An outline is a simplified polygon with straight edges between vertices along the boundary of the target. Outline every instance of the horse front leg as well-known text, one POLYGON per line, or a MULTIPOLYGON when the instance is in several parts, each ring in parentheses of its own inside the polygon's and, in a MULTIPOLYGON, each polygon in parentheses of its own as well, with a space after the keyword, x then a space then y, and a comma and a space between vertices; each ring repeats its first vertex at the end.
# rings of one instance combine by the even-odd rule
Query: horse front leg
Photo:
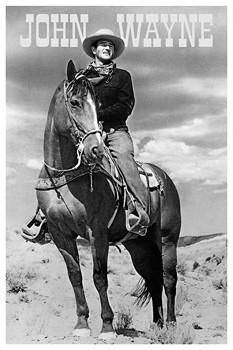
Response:
POLYGON ((109 302, 107 292, 108 287, 107 270, 107 265, 108 253, 109 249, 107 231, 105 234, 103 233, 94 237, 92 236, 92 232, 90 229, 90 240, 92 252, 93 260, 93 275, 94 283, 98 292, 100 297, 101 307, 101 316, 103 323, 101 332, 99 336, 100 339, 105 340, 115 338, 116 335, 113 328, 112 324, 114 315, 109 302))
POLYGON ((55 244, 62 255, 66 264, 67 269, 69 278, 74 291, 76 302, 77 323, 76 324, 73 331, 73 335, 79 337, 86 337, 90 336, 90 329, 87 322, 89 315, 89 311, 84 292, 83 288, 82 277, 79 260, 79 256, 76 242, 69 231, 68 227, 65 227, 61 230, 56 227, 49 225, 49 231, 53 238, 55 244))

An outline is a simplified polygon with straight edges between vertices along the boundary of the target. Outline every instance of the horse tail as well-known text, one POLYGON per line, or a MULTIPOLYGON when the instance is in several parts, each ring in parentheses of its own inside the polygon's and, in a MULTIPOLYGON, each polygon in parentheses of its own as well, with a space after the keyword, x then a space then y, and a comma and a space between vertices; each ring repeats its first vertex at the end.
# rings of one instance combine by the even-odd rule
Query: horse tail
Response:
POLYGON ((151 295, 148 287, 146 284, 145 280, 142 277, 137 284, 135 289, 134 292, 134 296, 136 296, 135 304, 141 307, 145 305, 146 306, 149 302, 151 298, 151 295))

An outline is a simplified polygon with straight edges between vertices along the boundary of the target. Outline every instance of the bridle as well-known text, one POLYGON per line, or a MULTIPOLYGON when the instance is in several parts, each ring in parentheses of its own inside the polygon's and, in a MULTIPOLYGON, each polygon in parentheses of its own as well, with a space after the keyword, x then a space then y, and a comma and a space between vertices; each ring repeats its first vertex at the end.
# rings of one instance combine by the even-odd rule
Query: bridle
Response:
MULTIPOLYGON (((93 86, 84 74, 83 75, 84 71, 80 71, 75 75, 74 79, 69 82, 66 79, 64 82, 64 94, 65 104, 68 114, 69 119, 71 123, 70 131, 71 137, 73 141, 77 151, 77 163, 74 167, 67 169, 58 169, 49 165, 44 161, 44 165, 51 170, 55 171, 66 172, 76 170, 81 165, 82 157, 84 149, 84 142, 90 135, 99 133, 101 137, 103 132, 102 123, 99 122, 97 129, 86 130, 78 124, 70 107, 68 96, 69 91, 73 90, 74 85, 80 82, 87 84, 87 87, 90 91, 92 96, 95 98, 95 94, 93 86)), ((85 160, 86 165, 93 167, 93 164, 90 164, 85 160)))

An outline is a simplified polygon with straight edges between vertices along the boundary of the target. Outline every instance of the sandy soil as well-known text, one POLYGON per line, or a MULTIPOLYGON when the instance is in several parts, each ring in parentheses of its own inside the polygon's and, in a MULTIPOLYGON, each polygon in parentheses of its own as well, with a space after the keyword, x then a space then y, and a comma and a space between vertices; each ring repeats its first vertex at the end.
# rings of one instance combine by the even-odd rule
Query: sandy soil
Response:
MULTIPOLYGON (((227 342, 226 252, 226 236, 217 238, 178 248, 178 266, 179 278, 177 292, 177 323, 176 336, 169 338, 166 332, 155 338, 151 329, 152 314, 151 305, 141 308, 134 305, 135 298, 132 293, 139 279, 132 265, 128 252, 121 246, 121 253, 114 247, 110 247, 109 264, 109 299, 115 313, 114 322, 116 327, 119 319, 119 315, 123 313, 132 316, 132 323, 128 326, 132 331, 123 330, 124 335, 118 335, 116 339, 108 342, 121 344, 138 343, 207 343, 211 344, 227 342)), ((74 294, 68 278, 64 261, 57 249, 52 243, 44 246, 25 242, 15 231, 7 232, 7 262, 6 325, 7 330, 6 343, 17 344, 26 343, 35 344, 68 343, 66 344, 80 343, 91 344, 104 342, 97 339, 101 328, 100 307, 98 295, 93 283, 91 274, 92 268, 91 250, 87 244, 79 245, 80 257, 86 296, 90 311, 89 324, 92 333, 91 337, 80 339, 70 336, 76 321, 74 294)), ((164 295, 164 306, 166 306, 166 299, 164 295)))

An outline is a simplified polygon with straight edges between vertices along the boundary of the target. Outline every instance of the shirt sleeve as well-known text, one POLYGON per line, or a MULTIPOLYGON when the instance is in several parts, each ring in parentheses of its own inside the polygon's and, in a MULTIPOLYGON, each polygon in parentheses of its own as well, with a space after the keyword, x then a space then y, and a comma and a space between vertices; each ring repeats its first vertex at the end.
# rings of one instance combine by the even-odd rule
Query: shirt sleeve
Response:
POLYGON ((101 121, 109 122, 114 120, 115 122, 118 121, 123 122, 121 121, 126 121, 126 120, 131 113, 133 109, 135 102, 134 93, 132 84, 132 80, 130 75, 128 72, 124 72, 126 73, 124 77, 122 77, 122 83, 119 89, 119 90, 117 98, 117 102, 112 105, 105 108, 99 109, 98 114, 98 119, 101 121))

